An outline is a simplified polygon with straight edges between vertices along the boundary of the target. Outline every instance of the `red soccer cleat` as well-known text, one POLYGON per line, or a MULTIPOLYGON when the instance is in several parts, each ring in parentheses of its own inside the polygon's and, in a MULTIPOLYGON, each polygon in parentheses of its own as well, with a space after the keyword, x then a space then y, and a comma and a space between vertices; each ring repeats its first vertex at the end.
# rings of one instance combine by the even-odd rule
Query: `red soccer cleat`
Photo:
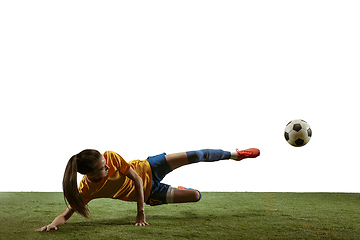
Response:
POLYGON ((250 149, 243 150, 241 151, 237 149, 236 150, 238 154, 238 159, 237 157, 236 161, 240 161, 246 158, 255 158, 259 156, 260 154, 260 150, 256 148, 248 148, 250 149))

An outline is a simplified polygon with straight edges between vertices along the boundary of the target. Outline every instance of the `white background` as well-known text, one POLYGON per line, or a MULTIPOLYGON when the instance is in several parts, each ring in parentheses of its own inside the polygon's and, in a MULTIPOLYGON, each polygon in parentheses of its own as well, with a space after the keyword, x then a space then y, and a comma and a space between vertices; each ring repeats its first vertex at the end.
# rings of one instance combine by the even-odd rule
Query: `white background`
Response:
POLYGON ((261 157, 240 162, 227 161, 204 163, 183 167, 168 175, 163 182, 176 186, 181 185, 205 191, 222 191, 359 192, 359 160, 358 149, 360 53, 360 5, 358 1, 86 1, 0 1, 0 50, 1 158, 0 191, 62 191, 63 172, 70 157, 86 148, 116 151, 128 161, 162 153, 170 153, 207 148, 219 148, 233 151, 238 148, 258 147, 261 151, 261 157), (292 147, 284 140, 283 131, 289 120, 302 118, 312 126, 313 136, 309 144, 301 148, 292 147))

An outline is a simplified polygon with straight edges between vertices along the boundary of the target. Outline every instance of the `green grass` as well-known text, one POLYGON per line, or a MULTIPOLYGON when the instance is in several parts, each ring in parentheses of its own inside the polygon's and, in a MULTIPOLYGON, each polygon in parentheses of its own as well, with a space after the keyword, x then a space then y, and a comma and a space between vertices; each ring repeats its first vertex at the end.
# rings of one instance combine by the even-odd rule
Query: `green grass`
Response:
POLYGON ((135 227, 136 203, 130 203, 116 200, 106 199, 94 200, 89 204, 93 219, 87 220, 76 214, 64 225, 56 231, 37 233, 33 230, 50 223, 54 218, 65 210, 66 206, 63 200, 62 193, 10 193, 0 192, 0 239, 360 239, 360 194, 348 193, 203 193, 203 199, 197 203, 163 205, 154 207, 146 206, 146 212, 147 220, 150 225, 145 227, 135 227))

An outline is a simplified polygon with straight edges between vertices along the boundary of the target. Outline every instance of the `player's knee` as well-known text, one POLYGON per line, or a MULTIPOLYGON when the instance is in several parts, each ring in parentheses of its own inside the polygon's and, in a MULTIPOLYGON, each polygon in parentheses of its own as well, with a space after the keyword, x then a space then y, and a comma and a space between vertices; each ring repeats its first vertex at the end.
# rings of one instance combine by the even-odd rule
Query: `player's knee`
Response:
POLYGON ((187 189, 185 194, 186 194, 186 200, 183 202, 198 202, 201 198, 201 194, 198 190, 192 189, 187 189))
POLYGON ((202 196, 200 192, 201 191, 196 190, 192 191, 194 192, 193 195, 193 202, 197 202, 201 200, 202 196))

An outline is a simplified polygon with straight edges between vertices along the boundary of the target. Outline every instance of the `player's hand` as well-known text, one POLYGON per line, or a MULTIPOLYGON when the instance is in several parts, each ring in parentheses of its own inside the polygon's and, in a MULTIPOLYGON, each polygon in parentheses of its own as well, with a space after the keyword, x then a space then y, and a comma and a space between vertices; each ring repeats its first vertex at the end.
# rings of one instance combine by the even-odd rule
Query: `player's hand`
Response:
POLYGON ((51 230, 57 230, 59 229, 55 226, 50 224, 48 225, 47 225, 41 228, 34 230, 37 232, 42 232, 46 231, 49 232, 51 230))
POLYGON ((139 211, 141 212, 138 212, 136 219, 135 227, 136 226, 144 226, 149 225, 146 221, 146 219, 144 211, 139 211))

